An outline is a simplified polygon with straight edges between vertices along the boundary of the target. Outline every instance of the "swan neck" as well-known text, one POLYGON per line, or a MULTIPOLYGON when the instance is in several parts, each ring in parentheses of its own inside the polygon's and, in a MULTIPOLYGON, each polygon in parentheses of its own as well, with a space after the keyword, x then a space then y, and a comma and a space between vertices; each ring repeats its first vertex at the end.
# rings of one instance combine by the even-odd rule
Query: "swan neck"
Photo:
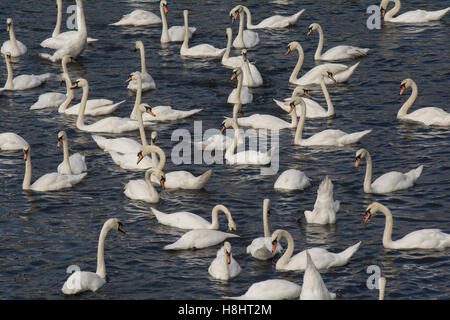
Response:
POLYGON ((64 112, 67 108, 68 106, 71 102, 73 98, 73 92, 71 88, 70 89, 71 84, 70 77, 69 79, 68 73, 64 73, 65 82, 66 86, 66 98, 64 102, 59 106, 58 111, 60 113, 64 112))
POLYGON ((371 189, 372 171, 372 161, 370 153, 367 150, 366 152, 366 157, 365 155, 366 161, 366 170, 364 182, 364 192, 367 193, 371 193, 371 189))
POLYGON ((10 89, 14 88, 13 87, 13 72, 12 67, 5 54, 5 59, 7 67, 7 80, 4 87, 10 89))
MULTIPOLYGON (((151 178, 152 170, 147 170, 145 174, 145 180, 148 187, 150 191, 150 196, 153 202, 158 202, 159 200, 159 195, 158 193, 151 182, 151 178)), ((152 155, 153 157, 153 152, 152 155)))
POLYGON ((241 11, 239 15, 239 20, 240 18, 238 33, 237 37, 241 43, 241 46, 244 47, 243 33, 244 31, 244 20, 243 22, 244 17, 244 13, 241 11))
POLYGON ((162 29, 161 38, 161 42, 168 42, 169 40, 168 30, 168 26, 166 16, 163 8, 160 4, 160 13, 162 21, 162 29))
POLYGON ((263 221, 264 237, 269 237, 271 236, 269 228, 268 219, 268 208, 264 207, 263 210, 263 221))
POLYGON ((84 127, 84 115, 86 107, 88 97, 88 93, 89 89, 88 83, 85 83, 83 87, 83 91, 82 98, 80 103, 80 107, 78 116, 77 121, 77 127, 80 128, 84 127))
POLYGON ((240 103, 235 103, 233 107, 233 120, 237 121, 237 115, 242 106, 242 104, 240 103))
POLYGON ((23 182, 22 189, 26 190, 30 189, 32 172, 31 159, 31 153, 32 152, 28 151, 27 160, 26 158, 25 167, 25 172, 23 182))
POLYGON ((415 82, 413 80, 411 84, 412 92, 410 96, 405 102, 399 110, 397 116, 405 116, 407 113, 409 109, 415 101, 418 95, 418 88, 415 82))
POLYGON ((248 59, 246 59, 245 64, 245 70, 247 74, 247 82, 248 87, 254 87, 254 82, 251 71, 249 66, 249 62, 248 59))
POLYGON ((302 48, 298 46, 296 48, 299 54, 297 62, 295 67, 291 74, 290 79, 289 77, 289 82, 295 82, 297 79, 298 74, 302 66, 304 59, 304 52, 302 48))
POLYGON ((216 205, 213 209, 211 215, 211 224, 210 229, 216 230, 219 228, 219 224, 218 217, 219 211, 223 212, 226 216, 229 224, 233 221, 230 213, 225 206, 221 205, 216 205))
POLYGON ((182 44, 182 48, 183 48, 187 49, 189 46, 189 35, 188 18, 188 14, 184 14, 184 40, 182 44))
POLYGON ((56 23, 55 28, 52 34, 52 37, 57 37, 55 36, 59 35, 60 31, 62 16, 62 0, 57 0, 57 19, 56 23))
POLYGON ((130 115, 130 119, 135 120, 136 120, 136 114, 138 107, 141 103, 142 99, 142 78, 139 76, 136 77, 136 79, 137 85, 135 101, 132 111, 130 115))
POLYGON ((72 174, 69 157, 69 149, 67 136, 64 136, 63 139, 63 166, 64 174, 72 175, 70 174, 72 174))
POLYGON ((83 4, 81 0, 77 0, 77 23, 78 31, 82 33, 87 34, 87 30, 86 26, 85 17, 84 13, 83 4))
POLYGON ((141 65, 141 73, 143 74, 147 73, 146 63, 145 58, 145 50, 143 46, 141 46, 140 49, 141 65))
POLYGON ((145 130, 143 122, 143 116, 142 112, 138 109, 137 110, 137 114, 138 112, 137 118, 139 129, 142 146, 146 146, 148 145, 146 137, 145 130))
POLYGON ((250 28, 254 27, 252 23, 252 16, 250 11, 247 7, 243 6, 243 10, 244 10, 246 15, 246 19, 247 29, 252 29, 250 28))
POLYGON ((225 156, 225 158, 228 158, 232 156, 237 145, 237 143, 239 135, 239 129, 236 121, 233 121, 232 126, 234 130, 234 135, 232 144, 230 145, 226 151, 225 156))
POLYGON ((229 32, 227 29, 227 46, 224 55, 222 57, 222 61, 223 61, 229 58, 230 50, 231 52, 232 37, 232 33, 231 28, 229 32))
POLYGON ((322 76, 321 81, 321 85, 322 91, 325 97, 328 109, 327 110, 327 115, 330 116, 334 114, 334 107, 333 105, 328 91, 324 80, 322 76))
POLYGON ((17 41, 15 35, 14 30, 14 26, 13 22, 10 26, 9 34, 10 40, 10 42, 13 48, 17 51, 18 51, 17 41))
POLYGON ((292 237, 287 231, 283 230, 279 234, 278 238, 282 237, 287 240, 288 246, 286 250, 282 256, 279 259, 276 264, 276 268, 279 269, 283 269, 283 266, 287 265, 294 251, 294 241, 292 237))
POLYGON ((104 260, 104 244, 106 236, 108 232, 111 227, 107 224, 104 224, 101 230, 99 237, 98 245, 97 258, 97 267, 96 274, 102 278, 106 278, 106 270, 104 260))
POLYGON ((321 59, 324 42, 324 36, 323 31, 320 25, 319 24, 317 31, 318 29, 319 37, 319 41, 315 54, 314 59, 317 60, 321 59))
POLYGON ((395 3, 394 7, 385 14, 384 20, 387 21, 391 20, 395 14, 396 15, 398 13, 401 7, 401 5, 400 0, 391 0, 387 2, 393 2, 395 3))
MULTIPOLYGON (((300 119, 297 125, 297 127, 294 140, 294 144, 301 144, 302 138, 302 134, 305 121, 306 117, 306 105, 303 99, 300 99, 300 103, 301 113, 300 119)), ((296 110, 291 111, 296 114, 296 110)))
POLYGON ((380 206, 380 211, 384 212, 385 218, 385 227, 383 235, 383 243, 384 247, 390 247, 390 244, 392 244, 392 239, 393 219, 392 214, 390 210, 386 207, 384 206, 380 206))

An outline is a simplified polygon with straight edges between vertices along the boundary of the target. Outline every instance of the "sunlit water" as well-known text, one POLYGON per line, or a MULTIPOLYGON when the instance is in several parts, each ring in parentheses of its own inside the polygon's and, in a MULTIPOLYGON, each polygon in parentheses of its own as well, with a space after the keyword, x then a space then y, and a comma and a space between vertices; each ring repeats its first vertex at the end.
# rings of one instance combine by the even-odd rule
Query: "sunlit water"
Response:
MULTIPOLYGON (((143 101, 153 105, 170 105, 177 109, 204 108, 192 118, 152 126, 150 130, 158 130, 158 145, 165 150, 168 160, 165 171, 188 170, 196 175, 213 168, 213 174, 205 189, 198 191, 162 191, 160 202, 154 205, 128 199, 123 192, 124 185, 131 179, 143 178, 144 172, 124 170, 114 163, 109 155, 97 147, 90 134, 76 129, 75 117, 59 115, 56 110, 29 111, 30 107, 43 92, 66 91, 56 78, 39 88, 21 92, 4 92, 0 97, 0 132, 13 131, 24 137, 32 147, 33 181, 43 174, 54 171, 62 159, 62 150, 55 147, 58 130, 67 130, 71 152, 81 152, 87 158, 88 174, 80 184, 69 190, 42 193, 23 191, 21 187, 24 171, 24 163, 21 151, 0 152, 0 297, 14 299, 64 299, 61 288, 68 275, 65 268, 76 263, 82 270, 95 271, 98 235, 105 220, 115 216, 123 222, 127 235, 111 231, 106 240, 105 254, 108 283, 96 293, 86 293, 76 297, 82 299, 215 299, 243 294, 252 283, 273 278, 282 278, 301 284, 304 272, 280 272, 275 270, 275 261, 257 261, 245 253, 246 246, 256 237, 262 236, 262 201, 266 197, 271 199, 270 229, 287 229, 295 239, 295 252, 320 245, 336 253, 359 241, 363 243, 348 265, 321 272, 329 291, 341 290, 345 299, 376 299, 379 291, 367 289, 368 265, 378 265, 387 280, 385 299, 444 299, 449 297, 449 251, 405 251, 384 249, 381 242, 385 218, 380 214, 363 224, 364 208, 373 201, 378 201, 390 208, 394 216, 394 239, 420 228, 438 228, 450 233, 449 129, 403 124, 396 119, 396 113, 411 91, 399 95, 400 81, 411 76, 419 86, 419 97, 412 108, 434 106, 448 109, 448 89, 450 77, 448 15, 441 22, 410 26, 385 24, 379 31, 366 29, 366 6, 379 3, 356 1, 268 1, 246 1, 255 22, 274 14, 291 14, 302 8, 306 9, 295 26, 280 30, 257 30, 262 42, 247 53, 263 75, 264 86, 253 89, 254 102, 243 107, 244 115, 267 113, 289 120, 289 116, 271 100, 288 97, 293 87, 288 84, 288 78, 297 60, 297 54, 284 55, 288 42, 299 41, 305 50, 305 61, 300 74, 314 66, 313 56, 318 40, 317 32, 306 38, 309 23, 320 22, 325 34, 325 50, 339 44, 350 44, 371 49, 368 57, 363 59, 348 83, 328 87, 337 117, 327 120, 306 120, 304 137, 329 127, 351 132, 373 129, 360 143, 342 148, 312 148, 293 145, 294 130, 285 129, 280 132, 280 168, 276 175, 262 176, 258 167, 196 164, 174 165, 170 160, 171 150, 179 141, 171 141, 172 131, 178 128, 187 129, 193 135, 194 120, 202 121, 203 130, 220 127, 225 116, 231 116, 231 107, 225 100, 237 83, 230 80, 231 70, 222 66, 220 60, 184 59, 179 56, 180 43, 160 44, 161 27, 115 27, 109 25, 138 7, 159 14, 158 4, 153 1, 84 1, 89 36, 100 40, 87 48, 76 64, 68 65, 72 80, 82 77, 89 81, 91 98, 127 99, 113 115, 127 117, 131 110, 135 96, 128 92, 124 82, 130 73, 140 69, 139 53, 133 52, 135 40, 142 40, 146 49, 148 71, 156 81, 157 90, 143 93, 143 101), (230 208, 240 237, 231 240, 234 257, 242 267, 242 274, 227 282, 213 280, 207 270, 219 246, 193 251, 165 252, 163 246, 175 241, 184 231, 160 225, 149 211, 152 206, 164 212, 191 211, 209 219, 212 207, 220 202, 230 208), (423 173, 415 187, 387 195, 370 195, 363 192, 365 164, 354 168, 354 154, 361 146, 369 149, 373 157, 375 178, 391 170, 406 171, 423 164, 423 173), (334 199, 342 201, 336 225, 324 227, 297 223, 296 219, 302 209, 312 210, 319 184, 327 174, 334 182, 334 199), (300 169, 312 179, 312 186, 301 192, 280 193, 274 191, 273 184, 280 173, 289 168, 300 169)), ((0 4, 1 31, 8 16, 14 18, 16 37, 28 46, 28 54, 13 65, 15 74, 61 73, 60 64, 39 59, 40 42, 52 34, 57 11, 52 0, 22 1, 2 0, 0 4)), ((232 26, 227 12, 237 3, 212 1, 169 1, 168 26, 183 24, 182 9, 190 9, 190 24, 198 29, 190 44, 209 43, 221 48, 226 45, 225 28, 231 26, 236 36, 237 22, 232 26)), ((426 2, 415 0, 402 5, 402 11, 417 9, 437 10, 449 5, 444 1, 426 2)), ((319 88, 312 88, 311 93, 323 106, 325 101, 319 88)), ((1 58, 1 82, 6 81, 6 69, 1 58)), ((226 219, 220 216, 220 229, 225 231, 226 219)), ((138 138, 137 132, 117 135, 138 138)), ((3 30, 0 41, 7 40, 8 34, 3 30)), ((76 90, 77 101, 81 96, 81 90, 76 90)))

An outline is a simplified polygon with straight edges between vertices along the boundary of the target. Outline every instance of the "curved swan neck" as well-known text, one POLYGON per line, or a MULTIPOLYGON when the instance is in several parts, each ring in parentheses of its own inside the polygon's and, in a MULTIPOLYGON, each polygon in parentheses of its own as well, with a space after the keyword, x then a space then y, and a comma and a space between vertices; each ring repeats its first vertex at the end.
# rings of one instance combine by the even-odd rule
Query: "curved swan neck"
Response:
POLYGON ((153 171, 154 170, 150 169, 146 171, 145 176, 145 180, 148 187, 150 191, 151 200, 154 202, 158 202, 159 200, 159 195, 158 193, 151 182, 151 175, 153 171))
POLYGON ((377 209, 382 212, 385 216, 385 227, 383 235, 383 246, 387 248, 391 247, 392 241, 393 218, 391 212, 386 206, 379 204, 378 203, 377 209))
POLYGON ((364 192, 369 193, 371 193, 371 189, 372 171, 372 161, 370 153, 366 150, 366 156, 365 154, 366 162, 366 170, 364 182, 364 192))
POLYGON ((144 46, 140 46, 139 49, 140 49, 141 65, 141 73, 143 74, 147 73, 146 63, 145 58, 145 51, 144 46))
POLYGON ((137 107, 137 120, 138 122, 140 135, 142 146, 146 146, 148 145, 146 137, 145 130, 143 122, 143 115, 141 111, 137 107))
POLYGON ((31 159, 31 152, 29 148, 28 152, 27 157, 25 164, 25 172, 22 187, 24 190, 30 189, 32 172, 31 159))
POLYGON ((137 87, 136 92, 136 96, 134 105, 132 111, 130 115, 130 119, 135 120, 136 118, 136 114, 138 107, 141 103, 142 99, 142 79, 140 75, 138 74, 134 77, 136 77, 137 87))
POLYGON ((330 98, 328 90, 327 90, 325 82, 323 76, 321 79, 321 85, 322 91, 325 97, 328 109, 327 110, 327 115, 330 116, 334 114, 334 107, 330 98))
POLYGON ((229 224, 233 222, 233 220, 229 211, 224 205, 220 205, 220 204, 214 207, 211 214, 211 229, 218 229, 219 225, 218 217, 219 211, 223 212, 226 216, 229 224))
POLYGON ((60 32, 61 23, 62 17, 62 0, 58 0, 56 1, 57 9, 57 19, 56 23, 55 28, 52 34, 52 37, 56 37, 60 32))
POLYGON ((163 6, 160 5, 160 13, 162 21, 162 31, 160 41, 163 42, 169 42, 168 26, 166 16, 164 11, 163 6))
POLYGON ((317 60, 321 59, 323 46, 324 44, 324 36, 323 31, 320 25, 319 24, 317 30, 319 34, 319 41, 315 54, 314 59, 317 60))
POLYGON ((97 260, 97 267, 96 274, 102 278, 106 278, 106 270, 104 260, 104 244, 106 236, 111 226, 109 223, 105 223, 102 228, 99 237, 98 243, 97 260))
MULTIPOLYGON (((301 112, 300 121, 298 122, 294 140, 294 144, 301 144, 302 139, 302 135, 304 124, 306 117, 306 105, 303 99, 300 99, 300 103, 301 112)), ((296 110, 291 111, 296 114, 296 110)))
POLYGON ((63 168, 64 174, 66 174, 71 175, 72 174, 71 165, 70 167, 69 152, 68 139, 66 135, 64 135, 62 139, 63 139, 63 168))
POLYGON ((304 59, 304 52, 301 46, 299 45, 298 44, 295 48, 299 53, 298 59, 295 67, 291 74, 290 79, 289 77, 289 82, 295 82, 297 79, 298 74, 302 66, 304 59))
POLYGON ((238 33, 237 37, 241 43, 241 46, 244 47, 243 33, 244 31, 244 23, 243 18, 244 20, 244 15, 243 11, 240 11, 239 16, 239 20, 240 18, 238 33))
POLYGON ((412 92, 410 96, 405 102, 399 110, 397 114, 397 116, 404 116, 408 113, 407 112, 412 105, 415 101, 418 95, 418 88, 416 84, 413 80, 410 80, 411 84, 412 92))
POLYGON ((153 145, 148 145, 143 147, 143 156, 145 156, 153 152, 155 152, 158 154, 159 158, 159 160, 158 165, 157 165, 155 170, 163 171, 166 161, 166 157, 164 152, 160 147, 153 145))
POLYGON ((182 13, 184 13, 184 40, 182 44, 182 48, 187 49, 189 46, 189 35, 188 18, 188 11, 186 10, 182 13))
POLYGON ((237 121, 232 121, 232 126, 234 130, 234 136, 232 144, 229 147, 226 151, 225 154, 225 158, 228 158, 232 156, 237 145, 239 134, 239 129, 237 123, 237 121))
POLYGON ((289 261, 294 251, 294 241, 290 233, 284 230, 281 230, 278 235, 277 239, 283 238, 287 240, 288 246, 286 250, 282 256, 279 259, 276 264, 277 269, 281 268, 286 265, 289 261))
POLYGON ((9 61, 8 60, 7 56, 5 54, 5 58, 7 69, 7 74, 8 72, 7 79, 7 80, 4 86, 4 88, 11 89, 13 89, 13 72, 12 67, 9 61))
POLYGON ((387 21, 391 20, 395 14, 396 15, 398 13, 401 7, 401 5, 400 0, 391 0, 387 1, 387 4, 391 3, 389 2, 394 2, 395 4, 393 8, 387 12, 386 13, 384 17, 384 20, 387 21))
POLYGON ((243 10, 244 10, 247 17, 246 16, 246 21, 247 29, 252 29, 250 28, 254 27, 252 23, 252 18, 250 10, 245 6, 242 6, 243 10))
POLYGON ((71 88, 71 81, 69 76, 67 72, 65 72, 64 75, 66 87, 66 98, 64 102, 59 106, 58 111, 60 113, 64 112, 67 108, 68 106, 71 102, 73 98, 73 92, 71 88))
POLYGON ((77 6, 77 22, 78 32, 80 32, 86 34, 87 34, 87 29, 86 25, 84 12, 82 0, 76 0, 77 6))
POLYGON ((231 28, 227 28, 226 30, 227 38, 227 46, 224 55, 222 57, 222 61, 227 60, 229 58, 230 50, 231 52, 232 36, 232 30, 231 28))
POLYGON ((86 82, 83 86, 83 90, 82 99, 81 99, 79 112, 77 120, 77 127, 80 128, 84 127, 84 115, 86 107, 88 96, 89 87, 87 81, 86 82))

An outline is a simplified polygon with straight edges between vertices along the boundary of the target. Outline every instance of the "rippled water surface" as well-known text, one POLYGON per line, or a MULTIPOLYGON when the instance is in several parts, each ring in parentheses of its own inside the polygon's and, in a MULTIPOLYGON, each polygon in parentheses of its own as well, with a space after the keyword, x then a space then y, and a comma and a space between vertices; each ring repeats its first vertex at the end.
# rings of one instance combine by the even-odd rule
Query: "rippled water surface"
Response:
MULTIPOLYGON (((88 174, 82 182, 69 190, 41 193, 21 190, 25 164, 21 151, 0 151, 0 297, 12 299, 64 299, 61 288, 68 275, 65 268, 76 263, 82 270, 95 271, 98 235, 105 220, 115 216, 123 222, 126 235, 110 231, 106 240, 105 254, 108 283, 97 292, 81 294, 78 299, 216 299, 243 294, 252 283, 272 278, 282 278, 301 284, 304 272, 280 272, 275 270, 275 261, 257 261, 245 253, 246 246, 256 237, 262 236, 262 201, 266 197, 271 199, 270 228, 288 230, 295 239, 295 252, 320 245, 335 253, 359 241, 363 243, 348 265, 320 272, 330 291, 341 290, 345 299, 376 299, 379 293, 366 287, 368 265, 378 265, 387 279, 386 299, 447 299, 450 292, 449 251, 405 251, 384 249, 381 242, 385 218, 379 213, 366 224, 362 223, 364 210, 371 201, 378 201, 390 208, 394 216, 393 239, 420 228, 439 228, 450 234, 449 130, 401 123, 396 118, 397 111, 412 91, 399 95, 400 81, 410 76, 419 86, 419 96, 412 108, 434 106, 448 110, 450 67, 449 58, 449 16, 436 23, 409 26, 385 24, 379 31, 366 29, 366 11, 369 1, 245 1, 256 22, 274 14, 291 14, 300 9, 306 9, 295 26, 279 30, 257 30, 262 43, 247 52, 263 75, 264 86, 253 89, 254 102, 243 107, 244 114, 267 113, 289 120, 289 116, 272 101, 289 96, 293 87, 288 84, 288 78, 297 60, 297 54, 284 55, 288 42, 299 41, 305 50, 305 61, 300 74, 314 66, 313 56, 318 40, 317 32, 306 38, 309 23, 319 22, 325 31, 325 50, 341 43, 371 48, 368 57, 363 59, 348 83, 328 87, 337 115, 329 120, 306 120, 304 137, 327 128, 338 128, 347 132, 374 130, 357 144, 345 147, 302 147, 293 145, 294 130, 285 129, 280 132, 280 168, 276 175, 261 175, 258 167, 196 164, 174 165, 170 160, 171 150, 179 141, 170 141, 173 130, 183 127, 193 134, 194 120, 202 121, 203 130, 220 127, 224 116, 231 116, 231 107, 225 100, 237 83, 230 80, 231 70, 222 66, 220 60, 184 59, 179 56, 180 43, 160 44, 161 27, 115 27, 109 25, 138 7, 159 14, 158 3, 151 1, 89 1, 84 3, 89 36, 100 40, 87 48, 76 64, 68 65, 72 81, 81 76, 89 81, 91 98, 127 99, 113 115, 127 117, 131 110, 135 96, 128 92, 124 82, 130 73, 140 68, 139 54, 133 52, 135 40, 142 40, 146 49, 148 71, 156 81, 157 89, 143 94, 143 101, 153 105, 168 105, 184 110, 199 108, 204 110, 189 119, 158 124, 148 129, 158 131, 158 145, 165 150, 168 160, 165 171, 188 170, 196 175, 213 168, 213 175, 203 191, 162 191, 160 202, 154 205, 128 199, 123 192, 124 185, 131 179, 143 178, 144 172, 123 170, 92 141, 91 134, 76 129, 74 116, 61 116, 55 109, 30 112, 29 108, 43 92, 65 91, 56 78, 41 87, 21 92, 4 92, 0 97, 0 132, 13 131, 24 137, 32 147, 33 181, 43 174, 54 171, 62 159, 62 151, 55 146, 58 130, 67 130, 71 152, 80 152, 86 156, 88 174), (213 206, 220 203, 230 208, 240 237, 231 240, 234 257, 242 267, 241 275, 227 282, 212 279, 207 270, 219 246, 193 251, 165 252, 163 246, 175 241, 184 231, 160 225, 149 211, 152 206, 164 212, 193 211, 208 219, 213 206), (370 149, 374 164, 374 178, 390 170, 406 171, 423 164, 423 173, 414 187, 386 195, 370 195, 363 192, 365 164, 354 168, 354 154, 361 146, 370 149), (312 210, 319 184, 327 174, 334 182, 334 198, 341 201, 336 225, 324 227, 297 223, 296 219, 302 209, 312 210), (303 191, 286 193, 274 192, 273 185, 278 175, 288 168, 301 169, 312 181, 312 186, 303 191)), ((25 1, 2 0, 0 4, 1 42, 8 38, 3 24, 7 17, 14 18, 16 37, 28 47, 28 54, 13 65, 15 74, 61 73, 60 64, 39 59, 40 42, 51 35, 56 18, 54 2, 46 0, 25 1)), ((169 1, 168 26, 183 24, 182 10, 188 8, 190 24, 198 29, 190 44, 209 43, 219 48, 226 45, 225 27, 231 26, 237 34, 237 22, 232 26, 227 12, 238 3, 225 1, 169 1)), ((412 1, 402 5, 402 12, 415 9, 437 10, 449 5, 447 1, 412 1)), ((325 101, 319 88, 312 88, 311 93, 323 106, 325 101)), ((0 83, 6 82, 6 67, 1 58, 0 83)), ((120 135, 138 139, 137 131, 120 135)), ((226 229, 226 219, 220 216, 221 231, 226 229)), ((75 98, 80 99, 82 93, 77 89, 75 98)), ((65 8, 74 2, 63 0, 65 8)))

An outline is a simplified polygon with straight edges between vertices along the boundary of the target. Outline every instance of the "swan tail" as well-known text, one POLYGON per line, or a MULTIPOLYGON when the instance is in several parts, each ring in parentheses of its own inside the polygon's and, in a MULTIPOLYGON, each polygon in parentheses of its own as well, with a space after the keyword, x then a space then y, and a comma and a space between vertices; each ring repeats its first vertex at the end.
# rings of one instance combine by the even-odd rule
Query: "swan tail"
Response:
POLYGON ((342 145, 350 144, 358 142, 358 141, 371 132, 372 132, 372 129, 371 129, 363 131, 347 134, 342 137, 338 140, 339 144, 342 145))
POLYGON ((406 175, 407 175, 413 179, 414 181, 418 179, 419 178, 421 174, 423 169, 423 165, 421 165, 415 169, 410 170, 406 175))
POLYGON ((53 56, 47 53, 39 53, 39 57, 44 58, 42 59, 46 59, 52 62, 56 62, 56 60, 57 59, 53 58, 53 56))
POLYGON ((108 140, 107 138, 97 135, 92 135, 93 140, 94 140, 101 149, 105 150, 107 148, 108 140))
POLYGON ((350 77, 358 66, 359 66, 360 62, 360 61, 358 62, 346 70, 335 75, 334 76, 337 82, 347 82, 350 77))
POLYGON ((210 178, 212 173, 212 169, 209 169, 201 175, 202 176, 197 177, 197 182, 196 184, 199 189, 203 188, 210 178))
POLYGON ((291 25, 295 24, 298 19, 300 16, 305 10, 306 9, 303 9, 299 11, 298 12, 291 16, 290 25, 291 25))
POLYGON ((343 265, 347 264, 350 259, 353 255, 359 248, 362 242, 360 241, 354 245, 349 247, 343 251, 337 254, 338 256, 338 265, 343 265))
POLYGON ((289 108, 286 107, 284 103, 276 99, 273 99, 274 102, 282 109, 286 111, 289 111, 289 108))

